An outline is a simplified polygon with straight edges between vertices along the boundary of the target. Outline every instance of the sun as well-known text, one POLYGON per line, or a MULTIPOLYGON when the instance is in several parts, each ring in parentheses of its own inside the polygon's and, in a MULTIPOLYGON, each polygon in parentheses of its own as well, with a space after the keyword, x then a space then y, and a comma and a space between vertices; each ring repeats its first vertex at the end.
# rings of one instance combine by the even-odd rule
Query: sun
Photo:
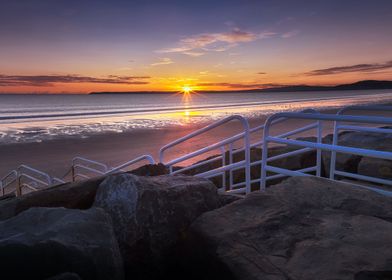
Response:
POLYGON ((182 92, 186 94, 188 94, 192 92, 192 87, 188 86, 182 86, 182 92))

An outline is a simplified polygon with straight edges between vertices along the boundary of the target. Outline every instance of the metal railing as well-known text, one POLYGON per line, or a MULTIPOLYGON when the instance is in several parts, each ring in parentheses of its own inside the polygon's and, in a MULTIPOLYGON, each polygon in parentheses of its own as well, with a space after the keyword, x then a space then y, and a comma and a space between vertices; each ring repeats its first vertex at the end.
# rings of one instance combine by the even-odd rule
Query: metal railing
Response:
MULTIPOLYGON (((354 125, 342 124, 342 121, 334 121, 334 127, 332 145, 338 145, 339 141, 339 133, 341 130, 350 131, 357 131, 364 132, 377 133, 392 134, 392 129, 387 128, 371 127, 354 125)), ((329 178, 334 180, 336 175, 352 178, 354 178, 353 176, 354 174, 357 178, 361 177, 363 181, 368 181, 374 183, 386 184, 385 180, 378 178, 371 177, 338 170, 336 170, 336 162, 337 152, 332 150, 331 154, 330 171, 329 178)), ((356 106, 348 106, 341 109, 337 112, 337 115, 341 115, 345 114, 350 111, 358 111, 377 112, 387 112, 392 114, 392 106, 378 105, 365 105, 361 106, 360 105, 356 106)))
POLYGON ((124 168, 126 168, 135 164, 143 161, 147 161, 150 164, 155 164, 155 161, 151 155, 143 155, 120 165, 111 169, 104 174, 111 174, 120 171, 124 171, 124 168))
POLYGON ((73 158, 72 162, 71 171, 72 181, 74 182, 81 178, 84 180, 89 179, 96 176, 101 176, 108 172, 109 169, 107 165, 96 161, 81 157, 77 157, 73 158))
POLYGON ((12 184, 16 183, 18 179, 18 174, 16 170, 12 170, 6 175, 2 177, 0 181, 1 194, 3 197, 6 193, 6 189, 11 186, 12 186, 12 184))
POLYGON ((235 193, 246 193, 250 192, 250 149, 249 126, 248 122, 244 117, 237 115, 233 115, 204 127, 174 141, 162 147, 159 152, 159 156, 160 162, 169 167, 169 173, 174 175, 194 169, 213 162, 220 162, 219 167, 213 167, 208 170, 198 173, 192 175, 205 178, 212 178, 220 176, 222 179, 221 190, 225 189, 230 192, 235 193), (164 159, 166 151, 190 139, 215 129, 234 120, 239 121, 242 127, 242 132, 238 134, 190 153, 184 155, 167 162, 164 159), (191 159, 198 158, 202 155, 205 155, 215 150, 219 150, 221 154, 186 167, 180 167, 175 171, 173 167, 177 164, 191 159), (235 184, 226 184, 226 172, 229 172, 234 169, 244 169, 244 180, 235 184), (244 159, 236 162, 232 162, 233 144, 240 141, 243 142, 244 159), (229 153, 230 162, 226 164, 226 153, 229 153))
POLYGON ((2 180, 2 194, 5 195, 5 188, 9 186, 13 183, 15 183, 15 192, 17 196, 21 196, 25 187, 31 191, 35 191, 43 188, 50 187, 55 185, 64 183, 64 181, 56 177, 52 177, 46 173, 26 165, 22 164, 17 169, 12 171, 5 176, 2 180), (10 177, 12 178, 8 183, 3 183, 10 177))
MULTIPOLYGON (((392 118, 388 117, 366 116, 350 116, 323 114, 286 113, 278 113, 268 118, 265 125, 263 141, 263 151, 261 163, 261 189, 264 190, 266 186, 266 182, 275 176, 312 176, 306 172, 312 171, 310 169, 294 170, 290 170, 273 166, 268 164, 275 157, 269 158, 268 154, 269 143, 273 143, 282 144, 306 148, 315 149, 320 152, 323 150, 326 151, 344 153, 382 159, 392 160, 392 152, 375 150, 362 148, 356 148, 338 145, 338 143, 326 144, 319 141, 313 142, 298 140, 288 139, 286 134, 275 136, 271 136, 270 130, 275 120, 281 118, 292 119, 325 121, 340 122, 363 123, 377 125, 392 125, 392 118), (267 172, 277 173, 278 175, 267 176, 267 172)), ((369 181, 386 185, 392 185, 392 180, 369 177, 357 174, 337 171, 335 169, 336 162, 331 162, 331 166, 335 171, 334 174, 344 175, 353 179, 369 181)), ((371 189, 387 195, 392 195, 392 192, 383 190, 376 187, 370 187, 371 189)), ((351 130, 363 131, 363 126, 352 126, 351 130)), ((384 133, 392 133, 391 129, 384 129, 384 133)), ((318 161, 316 166, 321 169, 321 161, 318 161)), ((318 135, 322 134, 322 128, 318 130, 318 135)), ((320 174, 315 175, 320 177, 320 174)))

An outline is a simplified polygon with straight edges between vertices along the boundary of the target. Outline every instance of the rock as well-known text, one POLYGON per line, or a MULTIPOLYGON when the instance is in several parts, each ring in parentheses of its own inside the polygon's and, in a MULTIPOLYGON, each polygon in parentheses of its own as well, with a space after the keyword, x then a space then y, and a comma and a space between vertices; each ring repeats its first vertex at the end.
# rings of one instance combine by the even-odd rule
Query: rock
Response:
POLYGON ((14 216, 25 210, 26 210, 32 207, 62 207, 74 209, 86 209, 90 208, 94 201, 95 195, 99 184, 104 180, 103 176, 98 178, 95 178, 84 181, 72 183, 68 183, 33 192, 17 197, 0 201, 0 221, 14 216))
POLYGON ((203 213, 218 207, 219 203, 216 187, 209 181, 205 179, 185 176, 174 176, 140 177, 129 174, 121 174, 107 177, 100 185, 95 200, 94 206, 103 208, 112 217, 114 228, 123 258, 127 278, 140 279, 160 278, 164 275, 166 270, 171 264, 171 255, 175 252, 178 239, 183 235, 190 224, 203 213))
POLYGON ((215 210, 203 214, 193 223, 186 236, 182 267, 192 279, 304 279, 383 279, 381 278, 359 278, 368 275, 390 275, 392 264, 392 199, 352 185, 315 177, 293 177, 278 185, 270 187, 264 192, 254 192, 242 199, 215 210))
MULTIPOLYGON (((111 219, 102 209, 94 208, 87 210, 82 210, 59 208, 31 208, 8 220, 0 222, 0 270, 2 275, 12 275, 14 279, 43 279, 66 272, 78 274, 82 279, 123 279, 122 261, 111 223, 111 219)), ((71 278, 57 278, 61 279, 73 279, 71 278)))
POLYGON ((220 207, 222 207, 233 202, 243 198, 243 196, 235 194, 232 194, 225 192, 218 194, 219 200, 220 204, 219 202, 220 207))
POLYGON ((358 168, 358 174, 374 177, 380 178, 383 179, 392 180, 392 160, 388 160, 373 158, 371 158, 363 157, 359 163, 358 168))
POLYGON ((77 274, 73 273, 65 272, 67 273, 62 273, 58 275, 45 279, 47 280, 83 280, 77 274))
POLYGON ((129 173, 140 176, 154 176, 165 175, 169 173, 167 167, 161 163, 157 163, 159 164, 150 164, 142 166, 136 169, 129 172, 127 173, 129 173))
MULTIPOLYGON (((343 146, 360 148, 376 150, 383 151, 392 151, 392 134, 382 133, 358 132, 344 131, 339 134, 339 145, 343 146)), ((358 173, 359 165, 363 157, 356 155, 337 153, 336 162, 336 170, 340 170, 353 173, 358 173)), ((325 172, 329 177, 330 167, 331 152, 323 151, 323 159, 325 172)), ((325 136, 323 142, 328 144, 332 143, 332 136, 325 136)))

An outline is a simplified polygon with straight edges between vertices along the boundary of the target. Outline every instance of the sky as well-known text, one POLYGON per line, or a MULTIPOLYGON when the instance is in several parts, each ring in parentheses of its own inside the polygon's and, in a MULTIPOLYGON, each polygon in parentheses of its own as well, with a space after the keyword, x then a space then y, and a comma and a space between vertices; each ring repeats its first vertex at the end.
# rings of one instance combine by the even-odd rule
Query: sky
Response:
POLYGON ((392 0, 222 0, 174 1, 130 0, 126 1, 40 0, 0 0, 0 93, 86 93, 94 91, 179 91, 184 85, 196 90, 231 90, 261 88, 284 85, 333 85, 369 79, 392 80, 392 0))

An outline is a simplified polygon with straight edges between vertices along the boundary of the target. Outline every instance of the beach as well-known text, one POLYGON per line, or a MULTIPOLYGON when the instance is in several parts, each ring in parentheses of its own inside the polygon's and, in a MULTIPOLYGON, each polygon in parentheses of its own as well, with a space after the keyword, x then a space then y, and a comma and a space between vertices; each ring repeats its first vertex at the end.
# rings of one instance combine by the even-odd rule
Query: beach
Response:
MULTIPOLYGON (((79 156, 104 163, 112 167, 117 166, 138 156, 145 154, 151 154, 155 160, 159 160, 159 149, 163 146, 202 127, 208 123, 200 123, 157 129, 138 129, 120 133, 103 133, 90 136, 86 138, 71 138, 55 139, 39 142, 6 144, 0 145, 1 160, 0 165, 0 174, 4 174, 23 163, 60 178, 68 172, 73 158, 79 156)), ((201 136, 190 140, 169 151, 169 157, 163 159, 166 161, 204 147, 241 132, 242 128, 238 121, 233 121, 227 124, 201 136)), ((292 120, 273 127, 272 133, 279 134, 310 123, 305 121, 292 120)), ((268 116, 267 115, 249 119, 250 128, 262 125, 268 116)), ((324 136, 332 132, 333 123, 327 122, 324 126, 323 132, 324 136)), ((251 141, 255 142, 261 139, 262 134, 260 132, 251 135, 251 141)), ((298 136, 315 136, 315 131, 310 131, 298 136)), ((322 110, 323 113, 336 113, 337 109, 322 110)), ((203 159, 207 156, 203 154, 203 158, 195 158, 194 161, 203 159)), ((369 115, 378 115, 374 112, 368 112, 369 115)), ((217 149, 210 154, 220 153, 217 149)))

